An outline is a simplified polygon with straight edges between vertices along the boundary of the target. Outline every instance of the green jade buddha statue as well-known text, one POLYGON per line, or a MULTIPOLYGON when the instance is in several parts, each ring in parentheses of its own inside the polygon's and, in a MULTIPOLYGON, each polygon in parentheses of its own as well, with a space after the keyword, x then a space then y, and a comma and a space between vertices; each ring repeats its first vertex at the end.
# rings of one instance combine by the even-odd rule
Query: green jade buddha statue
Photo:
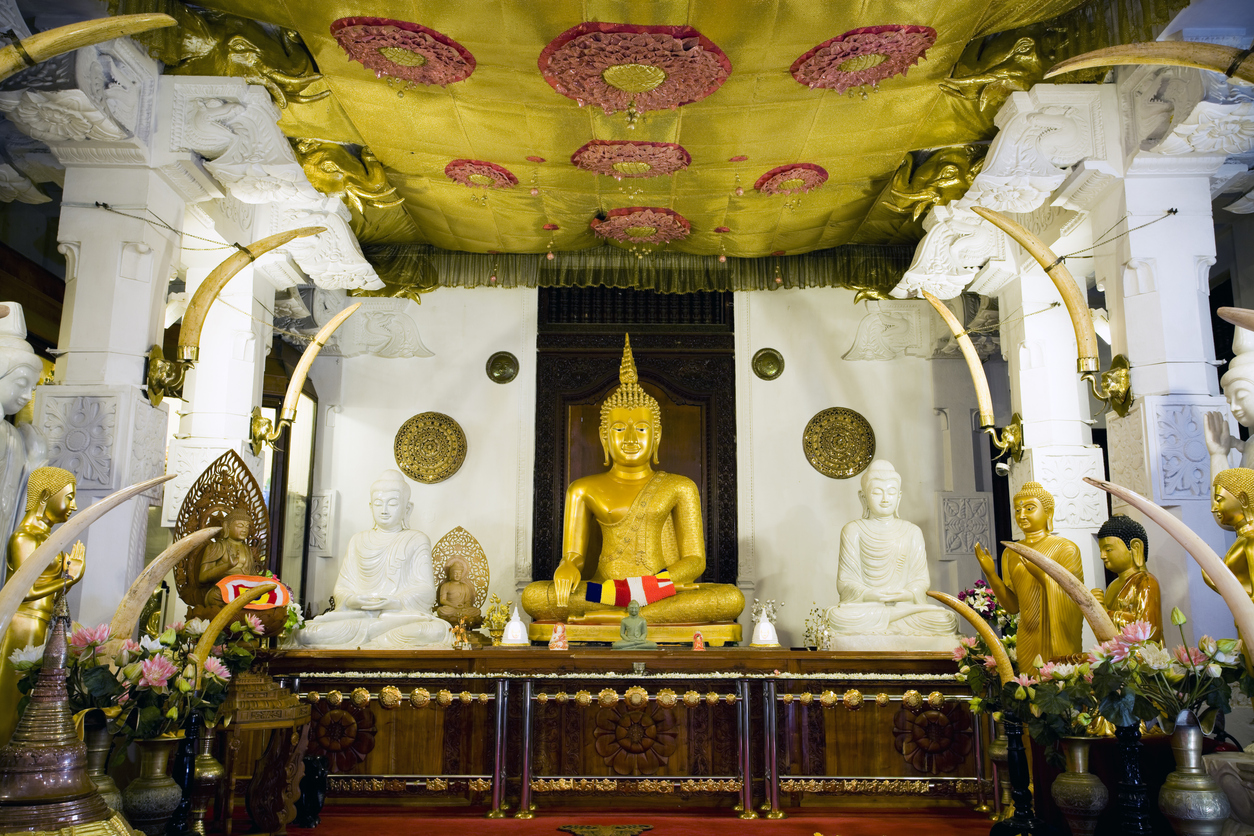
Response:
MULTIPOLYGON (((628 338, 625 342, 619 385, 601 405, 600 438, 609 471, 574 480, 566 492, 562 559, 551 581, 535 581, 524 588, 522 607, 537 622, 610 625, 615 635, 629 601, 644 598, 640 614, 653 626, 733 622, 744 609, 744 596, 734 585, 697 583, 706 563, 700 496, 693 480, 655 469, 662 433, 660 404, 641 388, 628 338), (600 525, 603 544, 592 579, 582 580, 592 524, 600 525)), ((689 642, 692 630, 686 629, 682 640, 689 642)), ((548 637, 537 635, 533 624, 533 640, 548 637)))

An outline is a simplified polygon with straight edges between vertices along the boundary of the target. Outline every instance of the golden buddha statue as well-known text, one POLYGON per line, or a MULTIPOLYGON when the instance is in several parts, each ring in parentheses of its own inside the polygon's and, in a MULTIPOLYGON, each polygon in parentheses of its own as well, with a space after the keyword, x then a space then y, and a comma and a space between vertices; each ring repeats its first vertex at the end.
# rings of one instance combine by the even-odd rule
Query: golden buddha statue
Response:
POLYGON ((1146 568, 1148 553, 1146 530, 1140 523, 1125 515, 1117 514, 1108 519, 1099 529, 1096 535, 1102 560, 1106 568, 1117 575, 1104 592, 1094 590, 1108 612, 1115 626, 1121 630, 1128 624, 1139 621, 1149 622, 1155 628, 1151 640, 1163 642, 1160 589, 1158 581, 1146 568))
MULTIPOLYGON (((1213 479, 1212 512, 1217 523, 1221 528, 1236 532, 1236 539, 1225 556, 1225 563, 1241 583, 1247 595, 1254 597, 1254 584, 1251 579, 1251 562, 1254 558, 1254 512, 1251 508, 1251 502, 1254 498, 1254 469, 1244 468, 1230 468, 1220 471, 1213 479)), ((1213 589, 1217 589, 1211 578, 1203 571, 1203 580, 1213 589)))
MULTIPOLYGON (((1035 675, 1037 669, 1033 663, 1038 656, 1046 661, 1079 653, 1082 649, 1082 614, 1077 604, 1044 572, 1009 549, 1002 553, 1002 575, 998 576, 991 555, 978 543, 975 548, 976 556, 997 599, 1008 612, 1020 614, 1016 646, 1017 670, 1035 675)), ((1013 498, 1014 519, 1024 536, 1019 541, 1052 559, 1083 580, 1081 557, 1078 547, 1070 541, 1052 534, 1054 497, 1038 482, 1027 482, 1013 498)))
MULTIPOLYGON (((618 626, 631 599, 643 602, 641 612, 658 636, 657 625, 733 622, 744 609, 744 595, 733 585, 696 582, 706 564, 700 497, 695 482, 685 477, 654 469, 662 433, 660 405, 640 385, 628 338, 625 342, 619 385, 601 405, 600 438, 608 471, 572 481, 566 493, 562 558, 552 581, 535 581, 524 588, 522 605, 535 621, 530 629, 533 641, 547 638, 554 622, 609 626, 608 636, 592 631, 572 631, 571 638, 608 642, 618 637, 618 626), (592 578, 582 581, 592 523, 599 525, 603 543, 592 578)), ((739 625, 727 625, 730 629, 717 641, 740 640, 739 625)), ((690 641, 691 629, 684 629, 683 641, 690 641)))
POLYGON ((252 576, 256 574, 256 556, 247 543, 252 531, 252 517, 246 509, 235 509, 228 513, 223 521, 221 537, 207 544, 200 561, 196 579, 202 588, 204 605, 216 612, 223 606, 222 591, 215 585, 223 578, 234 575, 252 576))
MULTIPOLYGON (((56 596, 81 580, 85 566, 85 547, 78 541, 68 555, 60 554, 39 577, 12 620, 0 644, 0 746, 10 738, 18 720, 17 708, 20 697, 15 669, 7 660, 14 651, 43 644, 46 639, 56 596)), ((28 482, 25 514, 8 543, 7 558, 8 576, 12 576, 48 537, 54 525, 65 522, 76 509, 75 498, 76 481, 73 474, 61 468, 41 467, 33 471, 28 482)))

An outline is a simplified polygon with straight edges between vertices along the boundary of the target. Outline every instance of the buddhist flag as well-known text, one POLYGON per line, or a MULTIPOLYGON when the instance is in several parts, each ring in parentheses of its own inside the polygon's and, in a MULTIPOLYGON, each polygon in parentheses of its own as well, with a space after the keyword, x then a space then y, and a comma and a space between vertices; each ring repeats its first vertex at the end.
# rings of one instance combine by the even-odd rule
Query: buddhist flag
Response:
POLYGON ((664 570, 653 576, 632 577, 620 580, 615 580, 602 584, 588 582, 585 597, 588 602, 620 607, 625 607, 633 600, 639 602, 642 606, 677 594, 668 572, 664 570))
POLYGON ((229 603, 250 589, 265 584, 276 584, 276 588, 244 606, 246 610, 261 610, 282 606, 286 607, 291 602, 289 589, 275 578, 245 575, 231 575, 223 578, 215 584, 220 591, 224 603, 229 603))

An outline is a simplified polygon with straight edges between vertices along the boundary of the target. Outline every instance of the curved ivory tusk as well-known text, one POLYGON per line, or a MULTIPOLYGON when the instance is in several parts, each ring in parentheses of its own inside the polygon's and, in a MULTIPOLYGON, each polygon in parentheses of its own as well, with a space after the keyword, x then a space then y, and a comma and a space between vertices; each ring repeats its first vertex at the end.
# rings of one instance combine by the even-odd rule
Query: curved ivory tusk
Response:
POLYGON ((979 206, 972 206, 972 211, 995 225, 1018 243, 1039 263, 1056 287, 1067 309, 1073 324, 1081 365, 1086 359, 1092 361, 1094 371, 1098 355, 1097 340, 1087 299, 1070 273, 1049 247, 1036 236, 1021 225, 999 213, 979 206))
MULTIPOLYGON (((1215 551, 1195 532, 1168 511, 1150 500, 1124 487, 1105 481, 1085 477, 1084 481, 1113 495, 1140 511, 1176 540, 1193 558, 1214 583, 1218 591, 1234 616, 1234 620, 1243 639, 1248 642, 1254 641, 1254 602, 1246 593, 1240 582, 1215 551)), ((1245 651, 1248 666, 1251 661, 1252 648, 1247 647, 1245 651)))
POLYGON ((12 44, 0 49, 0 81, 24 69, 56 56, 90 45, 137 33, 176 25, 177 21, 169 15, 156 13, 147 13, 109 17, 70 24, 32 35, 16 44, 12 44))
POLYGON ((166 574, 191 553, 223 530, 219 526, 199 530, 175 542, 152 561, 131 586, 114 615, 110 627, 111 637, 123 640, 133 638, 143 608, 166 574))
POLYGON ((995 422, 989 385, 978 355, 969 336, 951 310, 936 297, 926 291, 922 291, 922 295, 936 310, 949 327, 959 345, 970 372, 976 393, 980 424, 981 428, 996 426, 995 422))
POLYGON ((1045 74, 1046 79, 1075 70, 1115 65, 1156 65, 1185 66, 1218 72, 1249 82, 1254 82, 1254 56, 1247 56, 1238 62, 1241 50, 1231 47, 1195 42, 1175 41, 1126 44, 1095 50, 1060 62, 1049 69, 1045 74))
POLYGON ((363 304, 358 302, 342 310, 323 326, 305 350, 292 376, 284 399, 280 418, 294 419, 299 396, 311 366, 322 348, 341 324, 363 304))
POLYGON ((198 690, 205 663, 219 635, 243 610, 252 601, 277 588, 275 583, 267 583, 249 589, 228 604, 215 616, 197 644, 189 658, 196 668, 194 688, 198 690))
POLYGON ((1254 331, 1254 310, 1227 306, 1218 308, 1217 313, 1220 318, 1236 326, 1249 330, 1254 331))
POLYGON ((1023 544, 1004 540, 1001 544, 1037 566, 1054 580, 1070 598, 1076 602, 1099 642, 1105 642, 1117 637, 1119 633, 1104 606, 1083 583, 1064 567, 1049 557, 1023 544))
POLYGON ((260 240, 232 254, 214 269, 197 288, 184 313, 179 338, 177 359, 194 363, 198 358, 199 342, 205 319, 212 304, 226 285, 238 272, 261 256, 297 238, 311 236, 326 231, 326 227, 304 227, 279 233, 260 240))
POLYGON ((32 588, 39 576, 68 545, 78 540, 85 529, 106 513, 127 500, 158 485, 175 478, 176 474, 168 474, 135 484, 109 495, 85 509, 74 514, 56 530, 26 559, 18 570, 11 575, 0 591, 0 637, 4 634, 22 601, 32 588))
POLYGON ((1014 679, 1014 670, 1004 645, 988 623, 968 605, 945 593, 929 590, 926 595, 945 604, 962 616, 972 625, 988 647, 994 659, 1001 683, 1005 685, 1014 679))

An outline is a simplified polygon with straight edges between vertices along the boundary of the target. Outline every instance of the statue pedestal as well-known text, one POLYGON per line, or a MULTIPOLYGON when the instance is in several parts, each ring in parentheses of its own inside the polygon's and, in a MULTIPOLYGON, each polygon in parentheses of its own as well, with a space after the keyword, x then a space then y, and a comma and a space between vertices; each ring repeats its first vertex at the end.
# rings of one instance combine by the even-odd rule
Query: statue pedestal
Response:
MULTIPOLYGON (((707 646, 722 647, 726 642, 742 642, 742 627, 736 621, 698 624, 648 624, 648 639, 661 644, 691 644, 694 633, 700 631, 707 646)), ((591 624, 569 623, 565 626, 569 642, 596 642, 611 643, 619 640, 619 623, 591 624)), ((533 621, 527 629, 531 642, 549 642, 556 621, 533 621)))
POLYGON ((858 651, 875 653, 886 652, 952 652, 958 645, 959 635, 945 636, 933 636, 899 635, 879 633, 875 634, 835 634, 830 637, 828 650, 837 651, 858 651))

